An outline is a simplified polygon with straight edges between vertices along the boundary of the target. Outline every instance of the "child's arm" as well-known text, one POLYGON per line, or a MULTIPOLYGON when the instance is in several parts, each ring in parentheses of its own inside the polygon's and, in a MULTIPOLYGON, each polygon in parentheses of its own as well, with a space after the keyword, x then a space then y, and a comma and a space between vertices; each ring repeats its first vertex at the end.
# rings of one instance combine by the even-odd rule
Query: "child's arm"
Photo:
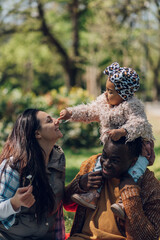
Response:
POLYGON ((91 102, 92 103, 86 104, 81 104, 77 106, 73 107, 71 107, 64 109, 60 112, 60 116, 59 120, 62 119, 66 120, 69 119, 73 121, 81 122, 85 122, 88 123, 96 121, 99 122, 99 110, 102 106, 103 103, 104 105, 105 98, 104 94, 101 94, 96 100, 91 102))
POLYGON ((107 132, 109 136, 113 141, 117 141, 122 137, 127 135, 127 131, 123 128, 119 128, 121 129, 113 129, 107 132))
POLYGON ((62 111, 61 109, 60 116, 58 119, 59 120, 64 119, 62 120, 67 120, 71 118, 72 114, 72 113, 71 109, 70 111, 66 109, 63 109, 62 111))

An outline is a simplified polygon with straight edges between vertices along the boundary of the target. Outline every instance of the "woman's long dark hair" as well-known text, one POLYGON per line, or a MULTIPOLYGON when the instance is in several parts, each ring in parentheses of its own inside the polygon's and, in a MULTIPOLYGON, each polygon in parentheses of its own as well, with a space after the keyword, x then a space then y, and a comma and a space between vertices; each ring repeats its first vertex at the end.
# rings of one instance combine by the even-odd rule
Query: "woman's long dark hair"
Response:
POLYGON ((20 115, 16 121, 12 131, 5 144, 0 157, 0 164, 4 159, 8 159, 6 164, 10 164, 10 166, 18 171, 20 175, 20 185, 21 187, 29 183, 26 177, 31 174, 33 180, 32 184, 33 188, 33 193, 35 197, 36 202, 35 203, 35 211, 37 217, 37 221, 40 223, 44 215, 47 211, 49 213, 53 211, 55 201, 55 197, 51 188, 49 184, 46 172, 46 169, 43 150, 40 146, 35 136, 35 131, 41 128, 40 123, 36 116, 39 110, 35 109, 27 109, 20 115), (12 157, 13 161, 10 161, 10 157, 12 157))

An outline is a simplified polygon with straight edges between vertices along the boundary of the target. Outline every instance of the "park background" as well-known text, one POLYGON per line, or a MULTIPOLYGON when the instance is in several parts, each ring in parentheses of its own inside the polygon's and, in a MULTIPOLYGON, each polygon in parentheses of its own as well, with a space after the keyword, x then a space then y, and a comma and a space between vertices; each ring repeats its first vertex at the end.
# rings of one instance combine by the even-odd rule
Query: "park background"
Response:
MULTIPOLYGON (((105 91, 105 86, 106 78, 102 73, 105 68, 113 62, 117 61, 122 66, 132 67, 139 73, 141 86, 136 96, 144 102, 146 112, 149 120, 153 126, 153 130, 155 138, 155 147, 156 159, 155 163, 151 168, 155 173, 156 177, 160 179, 160 68, 160 4, 159 0, 141 0, 137 1, 133 0, 72 0, 0 0, 0 150, 12 128, 13 124, 19 113, 28 108, 35 107, 45 111, 58 118, 60 110, 68 106, 73 106, 82 103, 86 103, 94 99, 101 93, 105 91)), ((99 125, 96 123, 87 124, 66 122, 60 125, 61 130, 65 136, 59 142, 63 149, 66 155, 66 184, 70 182, 78 171, 82 161, 86 159, 93 154, 101 152, 102 148, 99 139, 99 125)), ((73 220, 73 213, 69 213, 65 212, 66 230, 69 231, 73 220)))

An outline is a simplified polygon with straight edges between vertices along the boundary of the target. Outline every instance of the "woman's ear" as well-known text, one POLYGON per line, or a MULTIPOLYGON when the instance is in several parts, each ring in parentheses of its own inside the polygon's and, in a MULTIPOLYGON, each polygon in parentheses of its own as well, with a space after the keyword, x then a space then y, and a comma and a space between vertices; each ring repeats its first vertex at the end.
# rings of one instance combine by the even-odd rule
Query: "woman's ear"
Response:
POLYGON ((36 139, 40 139, 41 137, 41 135, 39 131, 37 130, 36 129, 35 134, 36 139))
POLYGON ((135 165, 135 164, 138 159, 138 157, 135 157, 135 159, 134 157, 131 165, 131 167, 135 165))

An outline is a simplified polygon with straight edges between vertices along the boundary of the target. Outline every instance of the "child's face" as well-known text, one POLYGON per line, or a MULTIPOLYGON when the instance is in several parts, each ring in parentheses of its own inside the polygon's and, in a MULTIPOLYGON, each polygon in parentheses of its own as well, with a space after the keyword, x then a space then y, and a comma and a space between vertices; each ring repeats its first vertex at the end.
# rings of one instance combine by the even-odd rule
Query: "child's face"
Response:
POLYGON ((109 80, 109 77, 106 83, 106 90, 105 94, 107 99, 108 104, 111 106, 113 106, 118 105, 124 101, 120 96, 115 89, 115 87, 113 83, 109 80))

